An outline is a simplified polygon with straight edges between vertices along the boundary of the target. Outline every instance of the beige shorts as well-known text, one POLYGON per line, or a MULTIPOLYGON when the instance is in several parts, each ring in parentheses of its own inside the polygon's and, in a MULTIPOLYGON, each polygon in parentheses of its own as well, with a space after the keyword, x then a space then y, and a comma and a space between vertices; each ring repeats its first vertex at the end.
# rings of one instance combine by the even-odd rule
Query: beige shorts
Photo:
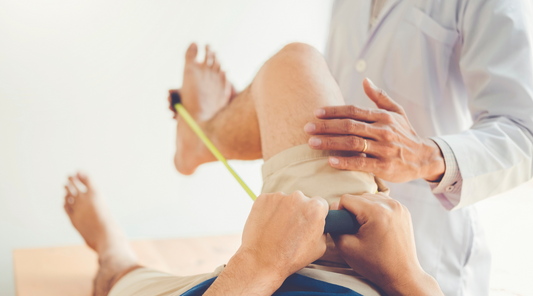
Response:
MULTIPOLYGON (((177 276, 161 272, 148 268, 138 268, 129 273, 119 280, 113 287, 108 296, 177 296, 186 292, 204 281, 219 275, 225 266, 220 266, 214 272, 204 274, 189 276, 177 276)), ((366 296, 380 296, 377 288, 371 283, 357 275, 352 270, 341 268, 326 268, 322 266, 312 264, 297 272, 297 273, 314 279, 349 288, 350 289, 366 296)))
MULTIPOLYGON (((343 194, 357 194, 383 192, 388 194, 389 190, 380 180, 370 173, 334 169, 327 162, 329 156, 352 156, 356 154, 352 152, 330 151, 313 150, 305 144, 282 151, 264 163, 262 168, 263 182, 262 193, 282 192, 289 194, 299 189, 308 197, 320 196, 327 200, 329 204, 339 201, 343 194)), ((339 254, 329 234, 327 240, 327 250, 323 257, 315 263, 323 265, 342 267, 349 267, 339 254)))
POLYGON ((151 296, 155 295, 162 296, 181 295, 204 281, 219 275, 225 266, 219 266, 214 272, 204 274, 188 276, 177 276, 147 268, 139 268, 130 272, 121 278, 112 288, 108 296, 151 296))
MULTIPOLYGON (((337 170, 330 167, 327 162, 328 156, 350 156, 354 153, 311 150, 306 144, 288 149, 276 155, 264 163, 262 170, 263 176, 263 193, 284 192, 288 194, 299 190, 309 197, 320 196, 326 199, 330 204, 339 200, 343 194, 351 194, 374 193, 378 191, 388 193, 388 189, 376 178, 369 173, 337 170)), ((200 275, 180 277, 146 268, 139 268, 127 274, 114 285, 109 295, 114 296, 147 295, 180 295, 206 280, 219 275, 225 266, 220 266, 214 272, 200 275)), ((364 295, 379 295, 375 288, 365 280, 356 275, 340 256, 328 234, 328 247, 325 255, 318 261, 299 271, 298 273, 313 278, 349 288, 364 295)))

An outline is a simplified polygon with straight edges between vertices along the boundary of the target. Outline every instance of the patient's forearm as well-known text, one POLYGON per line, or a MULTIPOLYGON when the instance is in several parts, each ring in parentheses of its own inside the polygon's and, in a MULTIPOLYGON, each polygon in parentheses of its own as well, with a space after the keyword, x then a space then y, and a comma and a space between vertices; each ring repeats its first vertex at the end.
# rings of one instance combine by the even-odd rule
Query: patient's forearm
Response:
POLYGON ((393 296, 418 296, 433 295, 437 296, 440 295, 444 295, 441 290, 436 280, 428 274, 421 270, 418 274, 414 274, 409 276, 409 280, 396 283, 386 287, 381 287, 388 295, 393 296))
POLYGON ((263 268, 261 265, 254 262, 254 258, 243 253, 238 253, 231 258, 226 267, 203 296, 238 295, 248 295, 252 296, 271 295, 280 287, 285 279, 274 271, 263 268))

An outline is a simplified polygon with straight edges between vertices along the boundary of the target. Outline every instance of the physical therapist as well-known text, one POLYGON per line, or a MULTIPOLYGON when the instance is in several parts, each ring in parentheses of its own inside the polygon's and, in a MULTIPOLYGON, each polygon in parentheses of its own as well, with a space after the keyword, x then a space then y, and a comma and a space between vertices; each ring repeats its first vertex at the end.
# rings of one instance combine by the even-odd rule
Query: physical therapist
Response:
POLYGON ((349 106, 343 106, 320 109, 315 112, 317 120, 306 125, 306 131, 313 135, 308 142, 312 149, 358 151, 367 154, 348 158, 332 157, 328 161, 333 168, 371 172, 387 181, 395 198, 408 207, 412 215, 418 256, 423 269, 435 278, 446 295, 489 295, 490 256, 476 212, 475 203, 512 188, 531 179, 533 164, 533 0, 477 0, 339 0, 334 3, 326 58, 349 106))

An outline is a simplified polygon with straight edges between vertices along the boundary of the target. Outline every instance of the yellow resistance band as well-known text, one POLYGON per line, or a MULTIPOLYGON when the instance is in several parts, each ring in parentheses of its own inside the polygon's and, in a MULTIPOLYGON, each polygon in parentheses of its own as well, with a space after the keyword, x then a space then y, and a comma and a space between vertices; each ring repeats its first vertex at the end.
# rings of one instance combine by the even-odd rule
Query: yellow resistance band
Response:
POLYGON ((227 161, 221 153, 207 137, 198 125, 183 106, 181 103, 176 103, 174 106, 175 109, 191 128, 207 147, 215 157, 218 161, 222 162, 229 171, 235 178, 252 199, 254 201, 256 200, 256 196, 238 175, 230 166, 227 161))

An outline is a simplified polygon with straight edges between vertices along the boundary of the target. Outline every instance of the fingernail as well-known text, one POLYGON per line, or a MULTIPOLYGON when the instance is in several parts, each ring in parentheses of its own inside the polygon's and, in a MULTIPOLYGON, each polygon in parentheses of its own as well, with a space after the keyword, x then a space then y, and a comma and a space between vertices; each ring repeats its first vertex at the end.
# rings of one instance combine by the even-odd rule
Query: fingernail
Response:
POLYGON ((371 87, 371 88, 375 90, 379 90, 375 84, 368 78, 366 78, 366 79, 371 87))
POLYGON ((317 109, 316 111, 315 109, 314 115, 318 117, 326 115, 325 114, 325 110, 323 109, 317 109))
POLYGON ((316 146, 314 147, 321 145, 321 140, 318 138, 313 137, 309 139, 309 144, 312 146, 316 146))
POLYGON ((304 131, 308 133, 310 133, 314 132, 316 128, 315 124, 311 123, 307 123, 304 127, 304 131))
POLYGON ((331 204, 330 209, 333 210, 338 210, 339 208, 339 202, 335 202, 331 204))
POLYGON ((338 165, 339 163, 339 159, 335 157, 330 157, 329 160, 330 164, 334 165, 338 165))

